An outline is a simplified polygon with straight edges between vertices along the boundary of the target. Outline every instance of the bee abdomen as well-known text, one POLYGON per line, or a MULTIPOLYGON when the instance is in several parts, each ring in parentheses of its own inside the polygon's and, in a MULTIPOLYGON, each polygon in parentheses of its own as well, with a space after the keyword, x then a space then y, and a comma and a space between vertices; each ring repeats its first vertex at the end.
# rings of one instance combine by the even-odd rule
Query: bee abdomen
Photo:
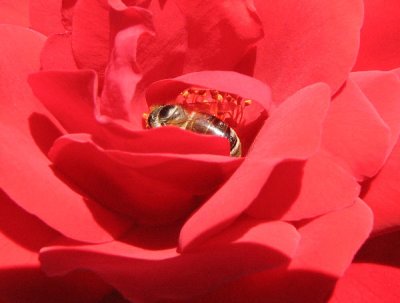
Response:
POLYGON ((196 118, 194 118, 190 124, 185 128, 197 133, 208 134, 227 138, 230 144, 230 156, 241 156, 241 144, 236 132, 225 123, 216 117, 211 115, 200 113, 195 113, 196 118))

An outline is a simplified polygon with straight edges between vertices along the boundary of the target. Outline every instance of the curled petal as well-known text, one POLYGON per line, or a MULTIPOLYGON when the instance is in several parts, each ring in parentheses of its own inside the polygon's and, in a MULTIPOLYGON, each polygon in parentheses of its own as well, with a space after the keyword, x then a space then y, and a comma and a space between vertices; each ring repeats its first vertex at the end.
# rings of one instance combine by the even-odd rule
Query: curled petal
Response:
POLYGON ((114 37, 114 44, 105 73, 104 86, 99 104, 99 109, 101 114, 117 119, 133 120, 132 124, 140 128, 142 127, 142 119, 140 111, 143 113, 144 109, 137 104, 133 104, 135 108, 139 107, 139 114, 131 116, 131 103, 136 91, 136 87, 142 78, 137 62, 136 55, 139 38, 146 33, 148 34, 153 33, 152 21, 150 12, 145 9, 139 7, 119 8, 114 5, 110 12, 111 21, 113 25, 114 37))
POLYGON ((134 130, 131 125, 122 121, 109 119, 105 116, 95 115, 99 110, 96 101, 96 74, 91 70, 69 72, 49 71, 31 74, 29 78, 29 82, 35 94, 68 132, 73 133, 90 133, 103 148, 118 149, 132 152, 147 153, 179 153, 194 154, 205 153, 223 155, 229 154, 229 145, 226 139, 213 136, 201 135, 175 128, 165 128, 146 130, 134 130))

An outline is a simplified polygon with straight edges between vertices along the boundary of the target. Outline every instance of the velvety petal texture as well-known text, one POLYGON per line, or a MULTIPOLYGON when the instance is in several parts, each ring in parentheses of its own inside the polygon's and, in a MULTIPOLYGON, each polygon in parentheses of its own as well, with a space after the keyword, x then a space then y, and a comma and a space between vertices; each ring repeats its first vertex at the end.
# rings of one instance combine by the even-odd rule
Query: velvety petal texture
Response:
POLYGON ((364 94, 375 108, 385 122, 389 127, 391 132, 390 145, 391 149, 398 140, 400 132, 400 119, 398 119, 400 112, 400 79, 395 72, 367 71, 369 72, 361 72, 351 73, 350 78, 357 84, 364 94))
MULTIPOLYGON (((110 13, 111 22, 115 25, 114 32, 115 30, 114 46, 110 56, 110 60, 105 72, 105 81, 104 86, 99 104, 100 113, 116 119, 134 120, 137 125, 142 125, 141 114, 131 118, 131 102, 136 92, 136 88, 142 77, 137 63, 136 54, 139 40, 142 35, 147 34, 153 34, 152 16, 149 11, 138 7, 120 7, 114 4, 110 13)), ((142 112, 145 109, 141 108, 142 112)))
POLYGON ((365 177, 371 177, 375 175, 383 165, 386 159, 390 147, 391 133, 389 128, 373 106, 359 88, 352 80, 348 80, 342 91, 334 98, 330 107, 324 127, 322 142, 322 148, 333 156, 337 162, 341 164, 348 169, 357 178, 361 180, 365 177))
POLYGON ((225 228, 247 209, 256 198, 267 181, 273 169, 278 163, 288 159, 304 160, 311 156, 319 147, 322 123, 329 104, 329 90, 327 86, 322 84, 318 84, 306 88, 291 97, 280 107, 274 113, 265 123, 256 138, 252 147, 243 163, 235 172, 224 186, 213 195, 183 226, 180 237, 180 248, 184 250, 194 246, 209 236, 225 228), (241 198, 237 200, 237 191, 240 187, 241 198))
POLYGON ((356 59, 359 42, 359 33, 363 18, 363 4, 361 0, 343 0, 335 1, 323 0, 285 0, 281 1, 265 0, 256 0, 255 5, 263 25, 264 37, 257 45, 256 54, 256 61, 254 73, 255 77, 269 84, 272 88, 274 101, 281 102, 299 89, 316 82, 325 82, 332 88, 332 94, 337 91, 346 79, 356 59))
POLYGON ((364 192, 365 194, 363 198, 368 205, 370 206, 374 213, 374 232, 380 232, 389 231, 393 229, 398 229, 400 226, 400 205, 399 201, 400 195, 400 191, 398 185, 400 170, 400 143, 397 143, 383 168, 375 178, 367 182, 364 186, 364 192))
POLYGON ((44 46, 41 53, 41 68, 44 70, 76 70, 77 66, 72 52, 71 45, 71 33, 65 33, 61 34, 55 34, 48 37, 44 46))
POLYGON ((353 176, 347 172, 333 160, 328 156, 321 153, 320 152, 306 161, 290 161, 284 162, 276 166, 267 182, 258 196, 246 212, 252 216, 259 218, 279 219, 292 221, 296 221, 321 215, 333 211, 348 207, 353 204, 360 191, 360 187, 353 176))
MULTIPOLYGON (((288 261, 294 252, 299 239, 297 232, 291 225, 280 222, 262 222, 245 218, 235 223, 229 230, 211 239, 202 245, 198 252, 189 254, 179 255, 174 248, 168 248, 169 243, 176 237, 176 231, 167 229, 153 230, 148 231, 140 229, 133 231, 121 242, 112 242, 104 245, 86 246, 55 247, 42 250, 41 257, 42 266, 47 273, 53 275, 60 275, 78 268, 88 269, 97 273, 104 279, 119 290, 127 298, 136 302, 158 302, 162 299, 174 299, 189 300, 194 297, 208 292, 213 289, 246 274, 277 266, 288 261), (164 246, 151 247, 151 242, 157 239, 163 239, 164 246)), ((157 245, 160 245, 160 240, 156 240, 157 245)))
POLYGON ((62 22, 62 0, 51 1, 41 0, 29 0, 29 10, 30 24, 32 28, 46 35, 54 34, 59 33, 64 33, 64 28, 62 22))
POLYGON ((330 302, 395 302, 400 294, 400 232, 388 233, 379 237, 371 239, 365 244, 356 257, 355 262, 349 268, 342 279, 338 281, 334 292, 330 302))
POLYGON ((398 1, 394 0, 378 1, 380 0, 364 0, 365 11, 364 18, 364 23, 361 32, 361 39, 360 48, 356 64, 353 70, 389 70, 400 67, 399 49, 400 51, 400 42, 398 38, 400 34, 400 29, 398 25, 398 21, 400 17, 400 9, 398 1))
POLYGON ((202 298, 199 302, 242 302, 263 303, 267 297, 269 302, 327 302, 334 287, 335 281, 342 276, 345 270, 349 266, 357 251, 369 235, 372 225, 372 213, 365 203, 359 200, 351 207, 316 218, 299 226, 300 242, 289 266, 282 267, 247 276, 240 280, 232 283, 202 298))
POLYGON ((15 26, 2 25, 0 29, 1 38, 10 42, 1 45, 2 63, 1 83, 0 124, 1 131, 0 176, 0 185, 9 197, 27 211, 41 218, 44 222, 65 235, 78 240, 93 242, 99 242, 111 240, 113 236, 123 232, 130 223, 110 212, 86 197, 82 197, 74 188, 64 182, 62 176, 57 176, 45 154, 53 142, 61 133, 54 119, 34 97, 26 81, 26 75, 30 72, 37 70, 39 64, 38 59, 39 51, 43 44, 44 38, 41 34, 15 26), (74 224, 69 220, 74 217, 74 224), (26 44, 31 46, 28 50, 26 44))
POLYGON ((29 26, 29 0, 22 0, 18 1, 12 0, 5 0, 0 2, 0 23, 4 23, 25 26, 29 26))
POLYGON ((156 36, 144 38, 138 49, 138 61, 143 70, 144 76, 143 82, 145 86, 157 80, 174 77, 186 73, 203 70, 233 70, 246 52, 262 35, 260 21, 251 2, 238 0, 230 1, 179 0, 177 1, 152 1, 150 8, 153 14, 156 36))
POLYGON ((0 302, 19 302, 23 303, 40 302, 46 303, 59 302, 67 303, 78 302, 82 300, 89 303, 93 303, 97 302, 106 294, 110 292, 110 287, 92 273, 76 273, 60 278, 50 278, 45 275, 40 268, 38 257, 38 252, 40 248, 51 243, 55 239, 59 238, 59 234, 47 226, 36 217, 29 214, 19 207, 2 191, 0 191, 0 253, 1 257, 0 268, 0 302))
POLYGON ((194 155, 182 156, 174 154, 140 153, 131 153, 119 151, 105 150, 95 144, 87 135, 68 135, 57 140, 49 153, 50 158, 56 167, 66 175, 88 195, 95 198, 97 202, 124 215, 132 217, 135 222, 143 224, 163 224, 173 222, 186 216, 208 195, 225 181, 240 164, 242 159, 223 156, 201 155, 194 155))

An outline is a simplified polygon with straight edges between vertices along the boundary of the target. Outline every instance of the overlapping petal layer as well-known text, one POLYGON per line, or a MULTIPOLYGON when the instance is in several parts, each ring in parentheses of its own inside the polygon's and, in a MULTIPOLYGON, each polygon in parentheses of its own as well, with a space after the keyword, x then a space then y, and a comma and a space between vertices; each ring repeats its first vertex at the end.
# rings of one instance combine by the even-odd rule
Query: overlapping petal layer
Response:
POLYGON ((259 218, 279 219, 293 221, 300 220, 317 216, 347 207, 353 204, 355 200, 358 196, 360 187, 355 178, 338 165, 330 157, 320 152, 306 161, 288 161, 276 166, 266 184, 256 199, 247 211, 251 216, 259 218))
POLYGON ((322 143, 322 148, 330 153, 335 158, 336 162, 342 165, 346 168, 357 178, 361 181, 365 176, 370 177, 375 175, 383 165, 386 159, 390 147, 391 133, 389 128, 373 106, 358 87, 352 80, 348 80, 345 87, 333 100, 328 113, 324 128, 322 143))
POLYGON ((400 294, 400 262, 399 258, 400 252, 400 232, 394 232, 377 237, 370 240, 364 245, 356 257, 354 263, 350 265, 344 276, 337 284, 331 300, 328 302, 372 302, 395 302, 398 298, 400 294))
POLYGON ((350 264, 357 251, 369 235, 372 225, 372 213, 365 203, 359 200, 351 207, 316 218, 298 227, 301 239, 296 252, 289 266, 270 271, 266 271, 246 277, 202 298, 199 302, 246 302, 259 303, 264 302, 267 297, 269 302, 296 302, 300 301, 309 302, 326 302, 331 294, 336 280, 341 277, 346 269, 350 264))
POLYGON ((66 175, 87 194, 106 207, 132 217, 141 224, 160 224, 171 223, 188 215, 208 195, 226 180, 241 163, 243 159, 220 156, 194 154, 190 155, 145 153, 131 153, 115 150, 104 150, 91 141, 87 135, 67 135, 56 141, 49 154, 52 161, 56 167, 66 175))
POLYGON ((1 257, 0 270, 0 298, 1 302, 19 302, 23 303, 38 302, 48 303, 57 302, 77 302, 83 300, 88 303, 97 302, 106 294, 110 291, 110 287, 103 282, 97 277, 90 273, 77 273, 60 278, 53 279, 46 276, 40 268, 38 257, 38 252, 40 248, 51 243, 55 239, 59 237, 59 234, 47 226, 37 218, 29 214, 15 204, 4 192, 0 191, 0 253, 1 257))
POLYGON ((136 229, 120 242, 113 242, 101 245, 60 247, 53 247, 42 250, 40 258, 44 269, 49 275, 61 275, 76 269, 88 269, 95 272, 115 287, 127 298, 136 302, 157 302, 161 299, 176 299, 187 300, 200 295, 247 274, 287 263, 294 252, 299 239, 297 232, 291 225, 280 222, 263 222, 244 218, 237 222, 228 230, 211 239, 203 244, 198 252, 180 255, 176 251, 174 246, 177 235, 177 229, 169 230, 165 228, 157 230, 136 229))
POLYGON ((274 113, 265 123, 256 138, 244 162, 224 185, 186 222, 182 229, 180 237, 180 248, 184 250, 194 246, 211 235, 228 226, 242 213, 246 210, 257 197, 268 179, 272 170, 279 162, 289 159, 305 160, 317 151, 320 141, 322 124, 329 105, 329 88, 322 84, 316 84, 300 91, 291 97, 280 107, 274 113), (240 199, 237 199, 237 192, 240 192, 240 199))
POLYGON ((38 69, 38 55, 44 39, 43 35, 15 26, 3 25, 0 29, 1 37, 10 43, 1 45, 0 51, 2 55, 1 92, 0 113, 1 117, 0 132, 1 141, 0 166, 0 184, 4 191, 20 206, 28 212, 37 216, 46 223, 63 234, 75 239, 92 242, 99 242, 111 240, 113 235, 121 233, 130 223, 110 212, 94 202, 83 197, 57 176, 50 166, 51 163, 43 152, 46 152, 53 142, 61 133, 55 125, 55 120, 35 98, 26 82, 27 74, 38 69), (70 218, 75 218, 72 225, 70 218), (31 45, 28 50, 25 45, 31 45))

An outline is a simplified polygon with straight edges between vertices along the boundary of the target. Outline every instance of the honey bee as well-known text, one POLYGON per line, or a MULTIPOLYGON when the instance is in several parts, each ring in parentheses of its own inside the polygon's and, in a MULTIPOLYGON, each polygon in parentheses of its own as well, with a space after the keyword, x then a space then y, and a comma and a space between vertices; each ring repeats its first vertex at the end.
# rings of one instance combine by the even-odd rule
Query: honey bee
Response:
POLYGON ((214 90, 202 89, 193 89, 191 88, 184 91, 177 97, 173 104, 155 105, 150 108, 150 113, 144 115, 148 127, 155 128, 165 126, 175 126, 183 129, 202 134, 208 134, 226 138, 230 144, 230 156, 241 157, 241 143, 239 138, 234 130, 230 125, 236 125, 240 123, 243 115, 243 108, 252 102, 243 98, 214 90))

